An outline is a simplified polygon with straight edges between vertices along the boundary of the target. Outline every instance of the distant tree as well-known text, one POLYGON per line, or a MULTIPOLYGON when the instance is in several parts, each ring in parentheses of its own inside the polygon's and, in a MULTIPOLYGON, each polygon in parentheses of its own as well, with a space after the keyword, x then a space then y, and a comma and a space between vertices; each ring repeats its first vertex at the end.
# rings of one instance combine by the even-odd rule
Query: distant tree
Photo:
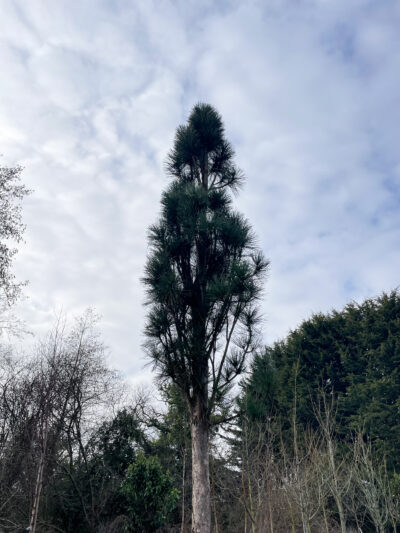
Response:
POLYGON ((128 530, 137 533, 152 533, 162 526, 166 523, 169 515, 174 508, 179 498, 179 491, 173 487, 173 481, 168 471, 164 472, 157 458, 155 457, 146 457, 140 453, 134 462, 129 467, 122 485, 121 490, 126 499, 129 519, 128 526, 128 530))
POLYGON ((21 201, 30 192, 24 185, 20 183, 22 167, 17 166, 15 167, 0 167, 0 307, 4 307, 13 303, 19 295, 22 284, 15 281, 15 278, 11 271, 12 261, 17 250, 11 246, 11 242, 20 243, 25 228, 22 222, 21 211, 21 201))
MULTIPOLYGON (((171 380, 180 387, 189 406, 192 447, 192 532, 197 533, 210 533, 209 432, 212 414, 230 388, 236 376, 243 372, 246 358, 254 349, 257 342, 256 326, 258 321, 257 304, 265 271, 268 265, 261 252, 256 249, 254 237, 250 226, 243 216, 233 211, 231 193, 237 190, 242 180, 242 175, 233 162, 234 151, 224 135, 224 127, 220 116, 210 105, 198 104, 194 108, 186 124, 178 128, 173 149, 169 154, 167 169, 174 180, 162 197, 162 210, 160 222, 152 226, 149 233, 150 251, 144 278, 150 307, 146 329, 148 353, 153 360, 161 378, 171 380)), ((221 412, 212 422, 217 423, 225 417, 221 412)))

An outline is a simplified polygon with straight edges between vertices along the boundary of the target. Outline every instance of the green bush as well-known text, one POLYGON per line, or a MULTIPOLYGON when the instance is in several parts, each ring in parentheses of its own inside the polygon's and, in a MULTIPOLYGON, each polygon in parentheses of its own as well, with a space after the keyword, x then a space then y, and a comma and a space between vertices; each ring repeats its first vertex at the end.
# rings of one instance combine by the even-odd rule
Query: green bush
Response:
POLYGON ((154 533, 155 530, 166 523, 170 514, 174 509, 179 498, 179 491, 173 487, 173 482, 169 472, 163 472, 161 465, 156 457, 146 457, 140 453, 137 457, 134 463, 129 466, 124 480, 122 484, 121 490, 127 501, 127 508, 129 520, 128 531, 140 533, 154 533))

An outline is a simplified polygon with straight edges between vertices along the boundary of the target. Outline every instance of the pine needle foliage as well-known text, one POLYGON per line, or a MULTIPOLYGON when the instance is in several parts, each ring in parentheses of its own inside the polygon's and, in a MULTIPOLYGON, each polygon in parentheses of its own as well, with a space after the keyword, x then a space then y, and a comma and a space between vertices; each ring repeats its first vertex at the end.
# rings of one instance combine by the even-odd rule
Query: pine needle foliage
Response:
POLYGON ((252 352, 258 340, 257 329, 259 318, 257 305, 268 263, 256 246, 254 235, 248 221, 232 208, 232 193, 236 193, 243 180, 243 175, 233 161, 234 150, 226 139, 221 117, 211 105, 198 104, 194 108, 186 124, 177 129, 174 145, 167 159, 166 168, 173 181, 162 196, 160 220, 149 229, 150 250, 143 280, 147 289, 149 311, 145 331, 147 337, 146 348, 161 378, 171 380, 181 388, 190 404, 201 396, 205 415, 208 421, 215 405, 219 403, 229 389, 235 377, 243 372, 247 355, 252 352))

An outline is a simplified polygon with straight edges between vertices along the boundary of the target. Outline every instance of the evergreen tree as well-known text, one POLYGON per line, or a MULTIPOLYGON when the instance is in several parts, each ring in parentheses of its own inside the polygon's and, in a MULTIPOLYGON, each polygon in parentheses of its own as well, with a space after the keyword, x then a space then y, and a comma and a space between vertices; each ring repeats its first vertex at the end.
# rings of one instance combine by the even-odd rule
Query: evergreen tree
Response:
POLYGON ((174 508, 179 497, 179 491, 173 487, 173 482, 169 472, 163 472, 161 465, 156 457, 146 457, 140 453, 134 462, 129 467, 121 487, 121 493, 126 497, 129 522, 126 529, 135 533, 152 533, 162 526, 167 522, 169 515, 174 508))
POLYGON ((400 402, 400 297, 398 290, 375 298, 368 299, 360 304, 350 303, 341 311, 334 311, 328 314, 318 314, 305 321, 284 340, 266 348, 264 355, 255 359, 241 402, 248 418, 271 416, 271 409, 282 420, 284 431, 288 433, 288 441, 292 442, 290 415, 296 401, 297 421, 301 427, 313 426, 316 430, 318 423, 314 412, 321 394, 334 395, 337 408, 337 438, 344 443, 353 432, 364 431, 371 439, 374 450, 387 457, 387 466, 390 471, 399 470, 398 444, 400 440, 399 406, 400 402))
MULTIPOLYGON (((153 360, 161 378, 170 380, 180 387, 188 404, 192 439, 192 532, 197 533, 210 533, 209 436, 211 415, 229 390, 236 376, 243 371, 247 355, 252 352, 257 342, 256 326, 258 321, 257 303, 267 263, 255 246, 254 237, 249 224, 241 215, 233 211, 231 193, 236 191, 242 180, 242 175, 233 162, 234 151, 225 137, 221 117, 210 105, 198 104, 194 108, 186 124, 178 128, 173 149, 168 157, 167 170, 174 180, 162 197, 161 220, 150 228, 149 237, 151 250, 146 267, 144 280, 148 293, 149 312, 146 329, 148 353, 153 360)), ((214 423, 222 420, 222 415, 213 418, 214 423)))

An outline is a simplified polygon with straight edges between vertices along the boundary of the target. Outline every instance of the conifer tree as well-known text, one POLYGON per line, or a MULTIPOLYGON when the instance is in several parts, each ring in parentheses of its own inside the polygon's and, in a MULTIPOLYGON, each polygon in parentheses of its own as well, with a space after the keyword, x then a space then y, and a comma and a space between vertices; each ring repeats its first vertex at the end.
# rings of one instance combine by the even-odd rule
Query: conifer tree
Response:
POLYGON ((220 115, 208 104, 198 104, 194 108, 186 124, 177 129, 174 145, 167 159, 167 170, 173 181, 161 198, 161 219, 149 229, 150 250, 143 279, 147 289, 149 310, 145 332, 147 337, 146 348, 161 378, 174 382, 182 391, 189 407, 192 444, 192 533, 210 533, 209 436, 210 424, 222 421, 223 415, 215 416, 215 409, 229 390, 236 376, 243 372, 247 356, 253 351, 257 342, 257 324, 259 319, 257 304, 268 263, 256 247, 253 233, 247 220, 232 209, 232 193, 236 192, 243 179, 242 174, 233 161, 234 151, 225 137, 224 128, 220 115))

